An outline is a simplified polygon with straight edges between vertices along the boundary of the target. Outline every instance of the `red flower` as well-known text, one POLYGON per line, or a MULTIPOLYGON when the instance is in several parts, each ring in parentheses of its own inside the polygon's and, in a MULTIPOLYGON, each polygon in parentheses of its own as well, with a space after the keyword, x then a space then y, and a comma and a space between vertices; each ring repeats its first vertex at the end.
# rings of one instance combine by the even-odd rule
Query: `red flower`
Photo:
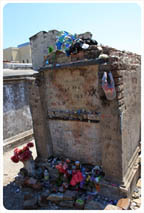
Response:
POLYGON ((14 149, 14 154, 17 155, 18 154, 20 150, 17 148, 14 149))
POLYGON ((78 183, 72 178, 70 182, 71 185, 74 186, 78 183))
POLYGON ((19 148, 15 148, 14 151, 14 155, 16 153, 17 155, 18 149, 19 148))
POLYGON ((23 161, 21 162, 28 160, 31 156, 32 158, 32 153, 29 149, 29 147, 33 147, 34 146, 32 142, 28 143, 25 147, 24 145, 23 149, 21 149, 15 148, 14 151, 14 156, 11 157, 11 160, 16 163, 20 161, 23 161))
POLYGON ((75 170, 74 170, 72 171, 72 175, 74 175, 78 172, 75 170))
POLYGON ((70 160, 68 159, 66 159, 66 163, 70 163, 70 160))
POLYGON ((31 142, 30 141, 27 145, 27 147, 33 147, 35 145, 31 142))
POLYGON ((23 151, 22 149, 18 149, 17 154, 18 155, 19 155, 24 152, 23 151))
POLYGON ((65 171, 68 167, 67 163, 65 162, 63 166, 63 168, 65 171))
POLYGON ((26 146, 24 146, 23 149, 23 151, 29 150, 30 149, 26 146))
POLYGON ((79 182, 83 181, 83 176, 81 172, 79 171, 78 170, 77 174, 79 182))
POLYGON ((65 165, 64 167, 61 163, 57 165, 56 166, 56 167, 60 173, 68 174, 67 173, 65 165))
POLYGON ((11 159, 14 163, 18 163, 19 162, 19 158, 15 155, 11 157, 11 159))
POLYGON ((20 153, 19 157, 20 161, 25 161, 29 159, 32 155, 31 156, 31 151, 29 150, 24 151, 21 155, 20 153))
POLYGON ((82 182, 83 181, 83 177, 81 172, 79 171, 75 174, 74 174, 70 182, 71 185, 74 186, 78 183, 82 182))

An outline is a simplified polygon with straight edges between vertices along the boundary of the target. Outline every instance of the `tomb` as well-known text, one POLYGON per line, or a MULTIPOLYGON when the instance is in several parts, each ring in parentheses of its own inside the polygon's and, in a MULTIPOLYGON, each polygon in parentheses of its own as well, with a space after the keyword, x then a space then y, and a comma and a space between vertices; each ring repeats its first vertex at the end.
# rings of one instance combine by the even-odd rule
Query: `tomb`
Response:
POLYGON ((44 32, 39 33, 30 38, 30 42, 32 51, 32 59, 33 67, 38 71, 29 82, 29 86, 30 106, 32 115, 34 134, 38 156, 38 160, 46 161, 51 156, 61 156, 74 160, 78 160, 83 163, 102 166, 105 175, 104 179, 101 183, 101 193, 117 197, 126 197, 130 195, 140 174, 139 158, 140 146, 140 140, 141 110, 140 106, 141 86, 140 78, 141 74, 141 59, 139 55, 132 53, 118 50, 105 46, 101 46, 101 49, 93 47, 89 50, 84 50, 77 54, 74 54, 68 57, 63 54, 55 53, 55 60, 51 62, 49 57, 49 64, 44 63, 46 58, 46 52, 45 48, 54 43, 57 31, 49 31, 48 33, 44 32), (112 100, 107 100, 102 85, 102 79, 104 72, 108 73, 110 71, 114 79, 116 93, 116 97, 112 100))

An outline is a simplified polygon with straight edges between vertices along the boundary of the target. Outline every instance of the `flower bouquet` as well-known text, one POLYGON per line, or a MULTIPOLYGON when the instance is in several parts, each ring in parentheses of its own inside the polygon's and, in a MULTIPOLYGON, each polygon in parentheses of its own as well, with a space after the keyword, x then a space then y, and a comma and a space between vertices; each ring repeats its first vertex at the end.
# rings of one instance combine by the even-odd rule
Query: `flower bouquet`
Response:
POLYGON ((18 163, 20 161, 24 164, 24 168, 27 170, 29 175, 34 175, 34 171, 35 173, 34 168, 35 166, 34 161, 32 155, 32 151, 31 153, 30 148, 34 146, 35 145, 31 142, 28 143, 28 144, 21 149, 15 148, 14 150, 14 154, 11 158, 11 159, 14 163, 18 163))
POLYGON ((68 161, 64 163, 59 163, 59 164, 55 166, 57 170, 58 170, 60 175, 63 175, 63 177, 67 177, 68 181, 68 185, 75 186, 79 183, 81 188, 84 183, 84 177, 81 171, 79 170, 81 169, 74 169, 70 171, 69 168, 69 163, 68 161))

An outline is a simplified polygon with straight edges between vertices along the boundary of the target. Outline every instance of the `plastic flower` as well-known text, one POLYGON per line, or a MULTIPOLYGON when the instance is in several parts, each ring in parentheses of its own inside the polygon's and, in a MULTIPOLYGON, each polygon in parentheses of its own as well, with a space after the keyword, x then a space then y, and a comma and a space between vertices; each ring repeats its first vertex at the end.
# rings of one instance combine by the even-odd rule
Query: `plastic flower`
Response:
POLYGON ((57 168, 60 173, 65 173, 65 169, 64 169, 62 164, 61 163, 57 165, 56 166, 56 170, 57 168))
POLYGON ((74 186, 78 183, 82 182, 84 178, 83 177, 82 173, 79 171, 75 174, 74 174, 70 182, 71 185, 74 186))
POLYGON ((14 156, 11 157, 11 160, 15 163, 19 162, 20 161, 24 162, 24 161, 28 160, 32 157, 32 153, 29 149, 29 148, 34 146, 35 145, 31 142, 28 143, 28 144, 21 149, 15 148, 14 151, 14 156))
POLYGON ((63 166, 63 168, 65 171, 68 167, 67 163, 65 162, 63 166))
POLYGON ((14 156, 11 157, 11 159, 14 163, 18 163, 19 162, 19 158, 18 157, 14 155, 14 156))
POLYGON ((23 149, 23 151, 29 150, 28 146, 24 146, 23 149))
POLYGON ((68 159, 66 159, 66 163, 70 163, 70 160, 68 159))
POLYGON ((28 160, 31 156, 31 151, 29 150, 27 150, 24 152, 20 155, 19 154, 19 158, 21 161, 25 161, 28 160))
POLYGON ((31 142, 30 141, 27 145, 27 147, 33 147, 35 145, 31 142))
POLYGON ((21 153, 22 151, 22 149, 15 148, 14 150, 14 154, 17 155, 21 153))

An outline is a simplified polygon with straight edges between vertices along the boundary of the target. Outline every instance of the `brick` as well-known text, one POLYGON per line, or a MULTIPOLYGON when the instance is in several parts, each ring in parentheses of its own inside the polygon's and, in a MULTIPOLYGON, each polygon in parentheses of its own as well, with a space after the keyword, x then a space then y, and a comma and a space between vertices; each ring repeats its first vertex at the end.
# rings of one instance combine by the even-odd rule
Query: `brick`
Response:
POLYGON ((124 89, 123 85, 118 85, 120 86, 116 86, 116 91, 119 92, 123 90, 124 89))
POLYGON ((130 199, 128 198, 123 198, 119 200, 117 204, 117 206, 123 209, 124 210, 128 210, 130 206, 130 199))

